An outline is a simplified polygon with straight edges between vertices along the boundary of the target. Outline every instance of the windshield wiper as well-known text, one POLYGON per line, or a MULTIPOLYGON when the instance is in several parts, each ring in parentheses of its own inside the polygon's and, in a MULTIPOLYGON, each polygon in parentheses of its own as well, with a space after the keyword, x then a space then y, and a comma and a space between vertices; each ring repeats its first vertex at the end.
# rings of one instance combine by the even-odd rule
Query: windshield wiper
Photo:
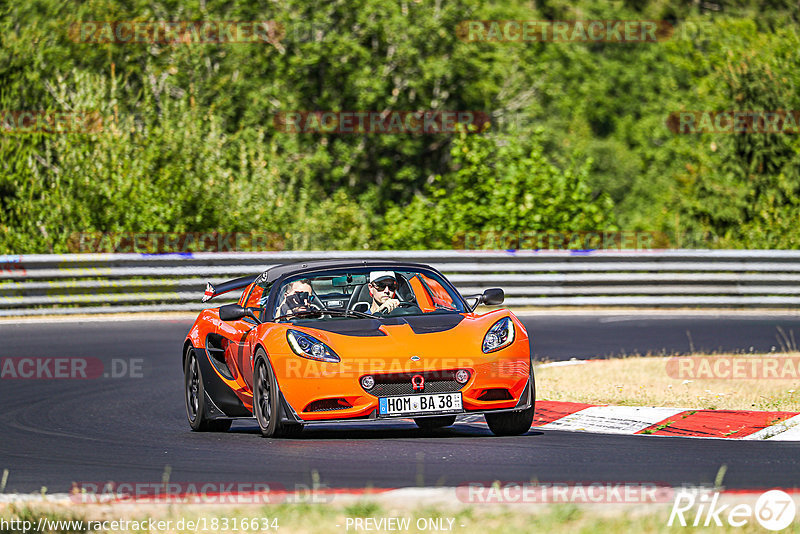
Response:
POLYGON ((324 309, 319 310, 310 310, 300 311, 296 313, 284 315, 274 319, 276 322, 281 320, 295 318, 307 318, 329 314, 329 315, 375 319, 375 316, 354 310, 334 309, 324 309))

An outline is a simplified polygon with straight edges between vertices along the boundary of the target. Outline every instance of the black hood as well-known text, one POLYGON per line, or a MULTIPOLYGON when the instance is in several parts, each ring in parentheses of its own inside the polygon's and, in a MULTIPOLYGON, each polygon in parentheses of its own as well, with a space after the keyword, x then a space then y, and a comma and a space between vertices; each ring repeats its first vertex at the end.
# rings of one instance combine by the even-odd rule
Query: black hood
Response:
POLYGON ((453 313, 432 313, 423 315, 414 315, 395 317, 383 317, 379 319, 340 319, 320 321, 316 320, 304 320, 296 321, 292 324, 342 335, 361 337, 386 336, 379 328, 384 325, 388 326, 408 324, 415 334, 437 333, 449 330, 457 326, 464 318, 463 314, 453 313))

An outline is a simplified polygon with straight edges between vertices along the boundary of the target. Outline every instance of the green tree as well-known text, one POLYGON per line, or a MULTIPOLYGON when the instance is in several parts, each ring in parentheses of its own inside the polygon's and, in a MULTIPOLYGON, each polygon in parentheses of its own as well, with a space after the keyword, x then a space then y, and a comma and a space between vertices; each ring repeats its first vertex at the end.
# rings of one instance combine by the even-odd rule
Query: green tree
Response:
POLYGON ((517 232, 544 231, 615 230, 613 204, 607 194, 592 191, 588 184, 591 161, 561 169, 549 162, 543 152, 541 144, 542 131, 537 131, 523 141, 512 135, 485 135, 462 133, 454 142, 451 151, 453 171, 446 176, 437 176, 427 189, 425 197, 417 196, 407 207, 393 207, 386 214, 385 244, 391 248, 451 248, 458 237, 466 232, 483 231, 517 232))

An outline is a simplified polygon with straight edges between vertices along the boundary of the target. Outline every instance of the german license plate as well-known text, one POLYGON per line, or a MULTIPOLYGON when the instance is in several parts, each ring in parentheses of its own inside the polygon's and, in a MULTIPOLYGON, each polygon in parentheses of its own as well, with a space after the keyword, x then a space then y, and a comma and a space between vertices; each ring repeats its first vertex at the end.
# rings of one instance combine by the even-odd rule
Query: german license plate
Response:
POLYGON ((387 397, 379 398, 379 416, 400 416, 426 414, 441 414, 458 413, 463 412, 461 391, 455 393, 429 394, 406 396, 387 397))

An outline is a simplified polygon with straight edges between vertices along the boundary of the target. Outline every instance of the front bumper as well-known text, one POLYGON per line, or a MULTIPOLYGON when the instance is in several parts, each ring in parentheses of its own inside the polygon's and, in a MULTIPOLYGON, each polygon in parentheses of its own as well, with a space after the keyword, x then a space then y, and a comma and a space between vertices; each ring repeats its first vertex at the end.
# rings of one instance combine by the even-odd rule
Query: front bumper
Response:
MULTIPOLYGON (((281 392, 281 418, 283 422, 307 425, 354 422, 388 422, 415 417, 437 417, 443 414, 407 415, 402 416, 378 417, 378 397, 368 395, 356 398, 352 407, 339 410, 322 412, 298 412, 288 401, 281 392)), ((535 389, 533 383, 533 376, 529 373, 527 377, 515 384, 512 391, 519 390, 513 399, 496 401, 480 401, 475 399, 486 387, 472 387, 474 375, 461 390, 462 396, 463 412, 443 415, 465 415, 495 413, 524 410, 530 408, 535 400, 533 396, 535 389)))

